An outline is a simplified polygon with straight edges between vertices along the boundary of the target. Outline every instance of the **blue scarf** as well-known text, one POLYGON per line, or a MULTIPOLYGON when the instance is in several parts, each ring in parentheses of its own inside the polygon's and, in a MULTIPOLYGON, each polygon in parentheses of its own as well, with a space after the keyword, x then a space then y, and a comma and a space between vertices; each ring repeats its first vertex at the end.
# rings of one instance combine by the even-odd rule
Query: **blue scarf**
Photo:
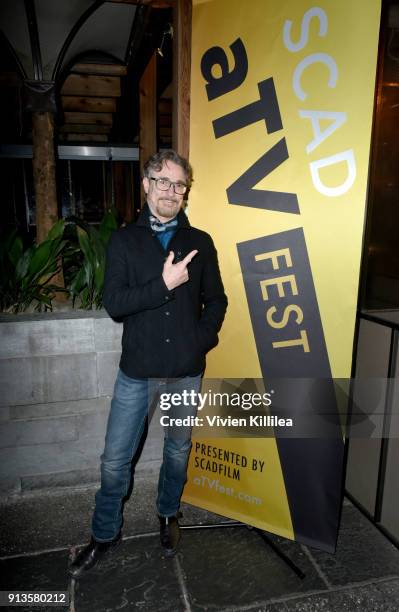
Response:
POLYGON ((158 239, 165 250, 166 250, 170 241, 175 233, 177 228, 178 222, 177 218, 172 219, 172 220, 165 223, 161 223, 156 217, 150 214, 149 219, 151 228, 156 234, 158 239))

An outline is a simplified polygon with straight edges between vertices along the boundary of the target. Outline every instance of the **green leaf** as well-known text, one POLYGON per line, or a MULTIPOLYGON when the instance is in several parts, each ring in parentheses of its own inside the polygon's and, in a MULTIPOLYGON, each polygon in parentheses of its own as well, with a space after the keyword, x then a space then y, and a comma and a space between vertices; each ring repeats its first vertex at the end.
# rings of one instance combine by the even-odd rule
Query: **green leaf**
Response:
POLYGON ((41 276, 46 266, 48 266, 51 250, 52 243, 49 241, 45 241, 36 247, 32 256, 29 267, 29 273, 33 276, 31 277, 41 276))
POLYGON ((105 247, 100 237, 99 232, 95 228, 91 227, 89 232, 91 247, 92 245, 92 250, 97 261, 101 261, 101 260, 105 255, 105 247))
POLYGON ((47 305, 51 306, 51 301, 50 297, 49 297, 45 295, 41 295, 40 297, 40 301, 47 305))
POLYGON ((95 263, 95 257, 91 246, 89 237, 87 232, 78 227, 77 229, 79 242, 80 246, 87 261, 94 267, 95 263))
POLYGON ((74 296, 78 295, 83 288, 85 284, 86 280, 86 272, 84 268, 85 267, 82 267, 75 276, 71 282, 69 286, 69 289, 72 295, 74 296))
POLYGON ((65 240, 57 239, 52 242, 51 249, 51 258, 54 259, 58 259, 61 255, 64 249, 68 243, 67 240, 65 240))
POLYGON ((82 290, 81 297, 82 307, 87 309, 88 308, 90 307, 89 292, 89 290, 87 286, 83 291, 82 290))
POLYGON ((69 221, 75 226, 76 230, 78 227, 83 229, 87 233, 89 230, 90 225, 86 222, 78 217, 74 216, 70 217, 69 216, 69 221))
POLYGON ((15 235, 15 239, 9 243, 8 248, 8 257, 14 268, 16 268, 18 262, 22 256, 23 252, 23 243, 21 237, 15 235))
POLYGON ((20 259, 17 264, 15 272, 17 280, 21 280, 26 277, 35 248, 36 247, 32 246, 25 251, 20 259))
POLYGON ((99 235, 102 242, 106 247, 109 240, 110 236, 112 232, 118 229, 118 225, 116 217, 111 211, 107 211, 104 216, 100 225, 99 230, 99 235))
POLYGON ((96 267, 94 272, 95 288, 97 292, 101 293, 103 288, 104 282, 104 277, 105 267, 99 263, 96 267))
POLYGON ((94 279, 94 269, 90 262, 86 259, 83 263, 83 267, 84 273, 85 283, 87 287, 91 287, 93 285, 94 279))
POLYGON ((64 231, 65 225, 65 219, 61 219, 55 223, 48 233, 46 239, 46 241, 51 241, 53 240, 61 237, 64 231))

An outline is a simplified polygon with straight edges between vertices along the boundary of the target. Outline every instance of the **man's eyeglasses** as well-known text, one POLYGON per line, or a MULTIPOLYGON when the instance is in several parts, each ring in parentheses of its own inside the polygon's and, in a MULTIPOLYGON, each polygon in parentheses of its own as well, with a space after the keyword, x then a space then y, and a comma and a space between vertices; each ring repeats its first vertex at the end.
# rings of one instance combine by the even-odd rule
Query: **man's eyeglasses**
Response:
POLYGON ((156 186, 159 190, 164 191, 168 191, 171 186, 173 186, 173 189, 176 194, 181 195, 185 194, 187 190, 187 185, 183 183, 179 182, 172 182, 165 178, 147 177, 151 180, 155 181, 156 186))

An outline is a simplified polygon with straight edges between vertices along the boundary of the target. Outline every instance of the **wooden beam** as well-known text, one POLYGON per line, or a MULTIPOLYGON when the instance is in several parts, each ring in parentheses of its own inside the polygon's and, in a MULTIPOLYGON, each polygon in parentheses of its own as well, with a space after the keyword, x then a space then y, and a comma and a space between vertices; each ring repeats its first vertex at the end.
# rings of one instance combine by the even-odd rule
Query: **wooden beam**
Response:
MULTIPOLYGON (((54 137, 54 118, 51 112, 41 112, 37 111, 32 113, 32 147, 33 151, 32 164, 36 211, 36 240, 38 244, 45 240, 49 231, 58 219, 58 211, 55 164, 54 137)), ((52 278, 52 283, 64 288, 63 268, 52 278)), ((65 302, 66 294, 58 291, 55 296, 57 301, 65 302)))
POLYGON ((113 117, 112 113, 99 113, 69 112, 69 111, 64 113, 64 120, 65 124, 86 124, 107 125, 112 126, 113 121, 113 117))
POLYGON ((112 177, 113 177, 114 197, 115 207, 126 224, 132 221, 134 217, 133 196, 133 182, 132 169, 131 165, 121 161, 113 161, 111 165, 112 177))
POLYGON ((69 133, 67 134, 60 134, 61 140, 71 142, 69 141, 90 142, 108 142, 108 135, 99 134, 77 133, 69 133))
POLYGON ((172 128, 170 127, 160 127, 159 129, 159 133, 162 140, 166 139, 171 142, 172 140, 172 128))
POLYGON ((127 67, 123 65, 113 64, 105 64, 83 63, 76 63, 71 69, 70 73, 85 74, 93 75, 116 76, 125 76, 127 73, 127 67))
POLYGON ((116 99, 114 98, 99 97, 93 98, 87 97, 67 96, 63 95, 61 100, 63 109, 65 111, 80 111, 89 113, 104 112, 112 113, 116 112, 116 99))
POLYGON ((158 116, 158 123, 159 127, 166 127, 171 128, 172 126, 172 118, 170 114, 163 114, 158 116))
POLYGON ((173 148, 181 155, 187 159, 189 155, 189 143, 190 133, 189 129, 190 115, 190 86, 191 64, 191 34, 192 0, 176 0, 173 11, 173 26, 174 30, 173 47, 173 89, 174 93, 173 98, 173 148))
POLYGON ((151 155, 155 153, 157 148, 156 135, 156 119, 157 115, 156 92, 156 53, 154 52, 142 75, 139 85, 139 114, 140 118, 139 129, 139 150, 140 170, 142 174, 144 164, 151 155))
POLYGON ((60 128, 60 132, 67 133, 85 133, 96 134, 94 133, 103 134, 108 134, 111 130, 111 126, 107 125, 98 125, 94 124, 90 125, 86 124, 66 124, 60 128))
POLYGON ((58 221, 58 214, 54 145, 54 121, 52 113, 48 112, 32 112, 32 132, 33 154, 32 162, 34 187, 36 208, 36 234, 37 242, 43 242, 52 226, 58 221))
POLYGON ((158 107, 159 113, 164 114, 171 114, 173 110, 173 103, 172 99, 165 98, 161 98, 158 103, 158 107))
POLYGON ((111 76, 94 76, 88 75, 70 74, 66 79, 61 90, 61 94, 74 95, 80 95, 106 97, 119 97, 121 94, 120 78, 111 76))

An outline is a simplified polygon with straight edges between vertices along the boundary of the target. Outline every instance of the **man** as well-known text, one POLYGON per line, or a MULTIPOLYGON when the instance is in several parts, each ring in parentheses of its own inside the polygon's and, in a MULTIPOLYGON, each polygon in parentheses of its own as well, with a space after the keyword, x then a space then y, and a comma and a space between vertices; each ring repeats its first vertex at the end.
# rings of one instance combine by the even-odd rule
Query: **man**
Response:
MULTIPOLYGON (((141 440, 150 407, 161 393, 189 393, 192 398, 199 392, 206 354, 218 341, 217 335, 223 321, 227 303, 220 275, 215 248, 209 235, 191 226, 182 208, 184 196, 191 183, 192 173, 189 163, 171 149, 153 155, 144 166, 143 186, 146 196, 146 203, 136 223, 121 229, 112 236, 108 250, 103 302, 109 316, 123 319, 122 354, 114 390, 101 465, 101 488, 97 493, 92 525, 92 538, 69 568, 69 573, 76 579, 96 564, 101 557, 121 541, 122 505, 131 481, 131 463, 141 440)), ((178 515, 181 494, 186 480, 187 464, 191 446, 191 428, 176 428, 165 431, 163 461, 160 472, 156 505, 160 523, 161 544, 166 555, 173 556, 179 539, 178 515)), ((169 417, 195 416, 196 410, 195 401, 189 406, 171 407, 169 417)))

